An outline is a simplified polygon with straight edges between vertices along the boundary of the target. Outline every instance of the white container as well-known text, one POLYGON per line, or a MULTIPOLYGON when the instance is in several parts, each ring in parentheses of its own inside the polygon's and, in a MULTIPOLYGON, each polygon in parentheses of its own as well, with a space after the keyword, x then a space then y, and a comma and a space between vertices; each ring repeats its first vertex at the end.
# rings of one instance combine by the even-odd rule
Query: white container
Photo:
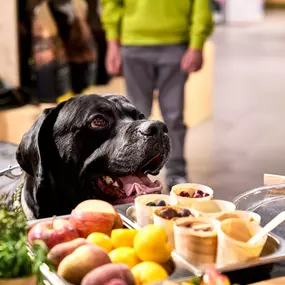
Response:
POLYGON ((140 196, 139 196, 135 198, 135 201, 136 219, 139 226, 143 227, 149 224, 153 224, 153 214, 155 210, 162 208, 163 207, 153 206, 146 206, 147 203, 158 200, 163 200, 167 203, 165 204, 174 205, 172 204, 171 204, 171 200, 169 195, 157 194, 148 194, 140 196))
POLYGON ((192 208, 198 212, 200 216, 215 218, 226 212, 231 212, 235 211, 236 207, 233 203, 228 201, 222 200, 207 200, 209 201, 204 201, 193 203, 192 208))
POLYGON ((179 206, 190 207, 191 207, 194 202, 198 202, 205 201, 209 200, 213 198, 213 190, 209 187, 205 185, 192 183, 185 183, 183 184, 178 184, 172 187, 170 194, 171 199, 173 204, 175 204, 179 206), (182 197, 178 195, 179 193, 183 191, 188 192, 191 196, 196 190, 200 190, 204 192, 209 194, 209 196, 200 198, 196 198, 182 197))
POLYGON ((247 241, 261 229, 261 227, 255 223, 252 223, 243 219, 234 218, 232 219, 227 219, 221 222, 218 233, 218 241, 217 260, 217 264, 218 268, 223 267, 228 265, 247 261, 251 259, 259 257, 261 253, 267 239, 267 235, 258 242, 256 244, 252 245, 247 244, 247 241))

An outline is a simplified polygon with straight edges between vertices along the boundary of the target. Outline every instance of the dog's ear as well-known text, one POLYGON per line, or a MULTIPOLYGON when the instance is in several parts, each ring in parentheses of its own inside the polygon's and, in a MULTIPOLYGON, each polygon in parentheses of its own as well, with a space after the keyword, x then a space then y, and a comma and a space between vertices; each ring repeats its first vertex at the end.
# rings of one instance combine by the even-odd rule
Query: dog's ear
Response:
POLYGON ((65 102, 58 104, 55 108, 45 109, 27 133, 25 133, 21 141, 16 153, 16 158, 19 164, 24 171, 33 177, 41 179, 44 164, 49 155, 52 151, 51 148, 55 145, 52 139, 53 127, 60 111, 65 104, 65 102))

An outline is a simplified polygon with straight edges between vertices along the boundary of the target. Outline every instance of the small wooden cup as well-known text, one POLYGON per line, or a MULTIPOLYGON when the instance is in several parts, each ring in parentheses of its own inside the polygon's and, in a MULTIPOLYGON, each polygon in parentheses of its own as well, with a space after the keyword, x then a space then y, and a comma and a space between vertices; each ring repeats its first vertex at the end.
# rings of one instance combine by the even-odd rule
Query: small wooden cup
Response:
POLYGON ((217 248, 217 234, 219 222, 214 219, 197 217, 199 218, 181 218, 176 221, 174 225, 174 229, 175 247, 176 251, 189 262, 196 266, 201 268, 207 264, 214 264, 216 260, 217 248), (191 228, 183 227, 189 223, 204 223, 211 226, 211 231, 196 231, 191 228))
POLYGON ((227 219, 221 222, 218 233, 218 242, 217 259, 217 263, 218 267, 223 267, 232 264, 241 262, 245 262, 251 259, 259 257, 261 253, 267 239, 267 235, 258 242, 253 245, 248 244, 247 241, 259 231, 261 227, 255 223, 252 223, 243 219, 235 218, 227 219))

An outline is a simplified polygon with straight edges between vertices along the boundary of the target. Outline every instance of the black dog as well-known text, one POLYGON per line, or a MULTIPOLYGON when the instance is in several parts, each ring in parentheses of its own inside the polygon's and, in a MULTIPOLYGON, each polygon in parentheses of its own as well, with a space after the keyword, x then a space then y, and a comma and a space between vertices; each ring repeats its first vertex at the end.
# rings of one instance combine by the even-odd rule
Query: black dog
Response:
POLYGON ((17 151, 17 159, 26 176, 21 196, 21 203, 28 219, 48 217, 54 215, 68 214, 80 202, 87 199, 101 199, 116 204, 132 202, 136 196, 146 193, 159 193, 162 187, 159 181, 152 182, 147 176, 147 172, 153 175, 158 174, 168 158, 170 146, 166 125, 159 121, 148 121, 124 96, 110 95, 89 95, 73 98, 60 104, 54 108, 46 109, 28 132, 24 135, 17 151))

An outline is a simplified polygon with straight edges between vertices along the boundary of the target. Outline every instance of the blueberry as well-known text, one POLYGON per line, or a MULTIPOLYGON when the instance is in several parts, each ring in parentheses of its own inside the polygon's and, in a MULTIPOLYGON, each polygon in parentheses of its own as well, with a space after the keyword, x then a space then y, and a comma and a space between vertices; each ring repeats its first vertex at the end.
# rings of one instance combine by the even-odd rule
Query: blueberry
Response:
POLYGON ((159 200, 156 204, 156 206, 166 206, 166 202, 163 200, 159 200))
POLYGON ((203 197, 211 196, 207 193, 205 193, 204 192, 203 197))
POLYGON ((149 202, 145 205, 148 206, 156 206, 156 203, 154 202, 149 202))

